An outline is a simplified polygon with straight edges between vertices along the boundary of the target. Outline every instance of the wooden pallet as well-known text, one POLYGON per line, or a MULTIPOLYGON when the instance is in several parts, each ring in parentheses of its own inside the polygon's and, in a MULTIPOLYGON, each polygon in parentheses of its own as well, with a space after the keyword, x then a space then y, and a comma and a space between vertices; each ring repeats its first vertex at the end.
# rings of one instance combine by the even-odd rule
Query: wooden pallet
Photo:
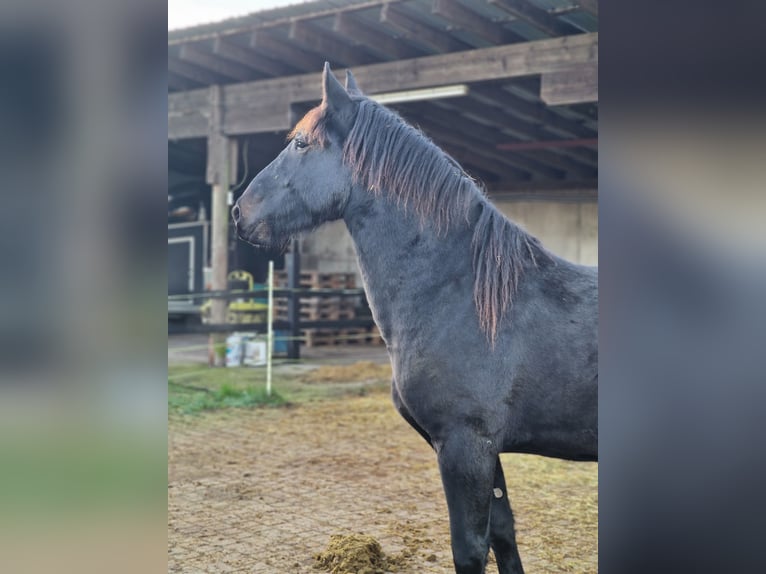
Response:
POLYGON ((302 331, 303 342, 308 347, 328 346, 373 345, 384 345, 383 341, 376 326, 371 328, 359 327, 340 329, 307 329, 302 331))
POLYGON ((303 331, 304 342, 307 347, 328 346, 363 345, 368 344, 369 333, 367 328, 360 327, 355 328, 335 329, 307 329, 303 331))
MULTIPOLYGON (((353 273, 327 273, 315 271, 301 271, 299 278, 299 287, 305 288, 328 289, 352 289, 356 287, 356 275, 353 273)), ((288 280, 286 271, 277 271, 275 274, 275 287, 280 288, 287 287, 288 280)))
MULTIPOLYGON (((353 319, 357 316, 354 308, 335 308, 323 309, 307 307, 308 308, 301 307, 299 311, 299 316, 301 320, 310 321, 331 320, 335 321, 340 320, 353 319)), ((289 320, 288 313, 288 309, 285 305, 284 309, 280 307, 275 308, 275 320, 289 320)))
MULTIPOLYGON (((302 320, 332 320, 353 319, 356 315, 356 310, 354 301, 338 297, 336 298, 323 298, 315 297, 313 298, 301 298, 299 308, 299 315, 302 320)), ((278 300, 275 304, 275 317, 279 320, 287 320, 289 305, 287 300, 278 300)))

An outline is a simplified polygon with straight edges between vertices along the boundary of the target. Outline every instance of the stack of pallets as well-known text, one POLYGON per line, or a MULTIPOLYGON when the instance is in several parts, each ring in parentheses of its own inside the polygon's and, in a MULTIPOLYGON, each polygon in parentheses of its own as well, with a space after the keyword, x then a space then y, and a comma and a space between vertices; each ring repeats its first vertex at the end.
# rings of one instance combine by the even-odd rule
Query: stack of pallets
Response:
MULTIPOLYGON (((301 297, 299 311, 301 321, 336 321, 356 318, 356 298, 342 297, 301 297)), ((331 345, 351 345, 378 344, 382 342, 375 326, 373 333, 368 327, 347 327, 340 329, 318 328, 304 329, 300 332, 307 347, 331 345)), ((299 289, 356 289, 355 273, 329 273, 313 271, 301 271, 299 279, 299 289)), ((276 299, 275 304, 275 320, 288 321, 288 303, 286 299, 276 299)), ((275 288, 287 288, 287 272, 277 271, 275 275, 275 288)))
MULTIPOLYGON (((352 289, 356 287, 355 278, 355 273, 329 273, 314 271, 301 271, 299 278, 299 287, 310 289, 352 289)), ((275 288, 281 288, 287 287, 287 271, 275 271, 275 288)))
MULTIPOLYGON (((356 313, 354 301, 348 298, 334 297, 303 297, 300 301, 299 313, 301 321, 339 320, 348 319, 352 319, 356 317, 356 313)), ((278 320, 288 320, 288 303, 286 299, 279 299, 275 301, 275 318, 278 320)))

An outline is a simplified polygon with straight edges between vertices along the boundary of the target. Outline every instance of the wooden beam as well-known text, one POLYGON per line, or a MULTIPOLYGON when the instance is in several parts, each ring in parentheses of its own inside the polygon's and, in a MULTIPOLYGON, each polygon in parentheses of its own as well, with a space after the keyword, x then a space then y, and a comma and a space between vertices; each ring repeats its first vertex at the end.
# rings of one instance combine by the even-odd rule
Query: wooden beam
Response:
POLYGON ((285 70, 284 66, 265 58, 250 50, 225 39, 219 37, 214 40, 213 52, 217 55, 232 61, 249 67, 264 75, 273 76, 279 76, 284 75, 285 70))
POLYGON ((173 73, 169 71, 168 76, 168 85, 169 89, 181 91, 188 90, 199 87, 197 83, 188 79, 173 73))
POLYGON ((445 144, 479 150, 481 156, 500 164, 505 164, 508 169, 514 169, 524 173, 534 173, 542 176, 547 179, 560 179, 564 177, 564 172, 546 165, 536 160, 524 158, 496 151, 492 145, 470 136, 470 132, 455 129, 453 124, 445 125, 420 117, 417 122, 424 131, 430 134, 439 146, 445 144))
POLYGON ((314 71, 322 68, 325 60, 321 55, 315 52, 308 52, 298 48, 290 43, 274 38, 266 29, 259 29, 254 31, 251 35, 250 43, 251 47, 271 58, 287 64, 293 69, 303 71, 314 71))
MULTIPOLYGON (((497 179, 504 180, 525 181, 529 181, 533 179, 530 172, 513 168, 502 162, 492 160, 476 150, 472 150, 462 146, 454 145, 452 142, 440 141, 440 147, 457 161, 464 167, 467 165, 473 166, 481 170, 495 175, 497 179)), ((474 175, 472 171, 466 167, 466 171, 471 175, 474 175)))
POLYGON ((577 3, 582 10, 594 16, 598 16, 598 0, 577 0, 577 3))
POLYGON ((587 139, 572 139, 513 142, 502 143, 495 145, 497 149, 512 151, 521 151, 543 149, 573 147, 598 147, 598 138, 589 138, 587 139))
MULTIPOLYGON (((422 122, 424 119, 437 124, 447 130, 452 130, 473 147, 478 147, 484 155, 488 147, 492 147, 496 149, 505 149, 498 147, 509 141, 508 137, 501 132, 502 124, 498 124, 497 128, 488 127, 461 116, 457 111, 453 112, 427 104, 417 104, 408 106, 418 111, 418 121, 422 122)), ((525 145, 537 142, 518 141, 511 145, 523 146, 515 156, 507 155, 505 159, 515 161, 517 166, 540 173, 550 178, 557 179, 559 175, 552 170, 593 177, 595 168, 592 164, 584 164, 556 154, 525 154, 525 145)), ((496 157, 502 157, 501 153, 496 157)))
POLYGON ((398 34, 405 38, 418 42, 434 49, 438 52, 452 52, 467 49, 467 45, 448 34, 443 33, 408 16, 397 6, 391 3, 385 3, 381 9, 379 21, 396 30, 398 34))
MULTIPOLYGON (((371 65, 355 68, 354 73, 361 87, 368 93, 375 93, 520 77, 563 70, 575 64, 597 62, 598 34, 592 33, 460 52, 371 65)), ((292 103, 318 101, 321 97, 321 73, 317 73, 275 78, 225 86, 223 91, 227 113, 224 129, 228 133, 254 133, 289 129, 289 108, 292 103), (239 111, 242 118, 245 112, 257 114, 247 122, 246 131, 230 121, 239 111), (267 116, 279 108, 285 123, 278 128, 276 119, 267 116)), ((196 130, 181 125, 184 114, 204 114, 206 110, 186 109, 190 101, 187 95, 196 91, 169 95, 169 108, 175 109, 173 130, 169 122, 169 138, 179 137, 174 130, 178 129, 188 137, 196 130)), ((340 77, 343 70, 336 70, 340 77)), ((198 136, 207 135, 203 130, 198 136)))
POLYGON ((422 55, 422 52, 364 23, 349 12, 339 12, 336 16, 334 22, 334 30, 340 35, 353 41, 355 45, 365 46, 388 59, 408 59, 422 55))
POLYGON ((526 41, 525 38, 490 21, 455 0, 433 0, 432 12, 450 22, 452 28, 464 29, 476 34, 493 44, 497 45, 509 43, 526 41))
MULTIPOLYGON (((221 86, 210 86, 209 91, 209 100, 211 108, 208 129, 208 151, 206 181, 212 185, 211 198, 211 241, 212 289, 216 291, 228 289, 228 233, 230 217, 228 202, 228 189, 236 178, 236 140, 226 137, 223 132, 224 102, 221 86)), ((226 318, 227 302, 222 299, 213 299, 211 310, 211 322, 218 324, 224 323, 226 318)))
POLYGON ((209 95, 207 88, 169 94, 168 99, 168 137, 172 140, 207 136, 210 110, 209 95))
MULTIPOLYGON (((499 129, 505 130, 521 141, 530 140, 536 141, 550 139, 551 135, 543 126, 529 124, 508 113, 506 106, 501 102, 496 103, 497 107, 493 107, 486 104, 470 98, 466 98, 460 102, 460 111, 467 112, 478 118, 492 117, 492 125, 499 129)), ((584 149, 566 149, 555 155, 544 158, 550 163, 554 164, 568 171, 574 171, 586 169, 591 170, 593 165, 597 160, 597 156, 594 152, 584 149), (573 164, 564 158, 556 158, 562 154, 570 157, 579 163, 573 164)), ((450 109, 447 113, 453 116, 460 112, 450 109)), ((476 123, 475 131, 479 129, 481 124, 476 123)), ((440 105, 452 107, 445 102, 440 105)), ((489 140, 496 143, 501 140, 489 140)))
POLYGON ((525 0, 487 0, 488 3, 492 4, 519 19, 552 36, 560 36, 573 34, 582 32, 580 29, 550 14, 545 10, 540 8, 525 0))
POLYGON ((207 69, 173 57, 169 57, 168 62, 168 71, 176 75, 193 81, 203 85, 208 85, 220 83, 227 81, 228 79, 207 69))
MULTIPOLYGON (((565 118, 554 112, 541 103, 527 101, 496 86, 482 86, 472 89, 472 94, 480 97, 491 103, 495 107, 499 108, 504 117, 511 116, 511 123, 507 120, 503 120, 505 124, 516 128, 524 125, 517 122, 520 118, 531 124, 527 127, 535 131, 523 132, 529 139, 536 140, 548 139, 552 136, 561 137, 589 138, 597 135, 597 131, 585 125, 580 121, 565 118)), ((588 166, 592 166, 598 162, 598 153, 588 149, 562 149, 557 152, 558 155, 565 155, 588 166)))
POLYGON ((547 181, 530 182, 523 185, 514 185, 511 189, 504 181, 486 186, 489 197, 493 200, 548 201, 581 202, 596 202, 598 198, 598 181, 594 179, 579 180, 575 179, 569 179, 557 182, 547 181))
POLYGON ((565 118, 548 109, 544 104, 528 101, 496 86, 479 86, 472 89, 472 93, 488 99, 503 107, 505 111, 517 116, 527 118, 536 123, 545 125, 572 136, 583 137, 595 135, 595 131, 575 120, 565 118))
POLYGON ((221 58, 209 52, 206 52, 190 44, 185 44, 180 47, 179 56, 181 59, 192 63, 213 71, 219 74, 238 81, 245 81, 253 79, 253 74, 251 69, 242 65, 221 58))
POLYGON ((334 62, 339 62, 346 66, 370 63, 372 59, 366 51, 357 46, 351 46, 322 31, 317 27, 303 20, 296 20, 290 25, 289 40, 302 45, 307 49, 323 55, 325 59, 334 62))
POLYGON ((541 81, 540 97, 547 105, 562 105, 598 102, 598 69, 596 64, 588 64, 586 65, 574 66, 567 70, 543 74, 541 81))
POLYGON ((568 106, 568 109, 585 118, 586 121, 593 122, 598 122, 598 104, 594 102, 593 103, 575 104, 568 106))

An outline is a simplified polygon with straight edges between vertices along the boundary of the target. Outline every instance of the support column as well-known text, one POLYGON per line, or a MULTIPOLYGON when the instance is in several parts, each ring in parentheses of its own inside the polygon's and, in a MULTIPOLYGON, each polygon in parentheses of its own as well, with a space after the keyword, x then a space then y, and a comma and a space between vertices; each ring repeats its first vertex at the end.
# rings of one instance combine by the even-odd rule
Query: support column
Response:
POLYGON ((300 335, 299 323, 300 319, 299 308, 300 310, 300 299, 294 292, 300 287, 300 244, 298 238, 293 238, 291 245, 291 252, 286 255, 285 261, 287 269, 288 279, 288 288, 292 290, 288 302, 288 320, 290 324, 290 338, 287 345, 287 355, 289 359, 300 359, 300 342, 298 338, 300 335))
MULTIPOLYGON (((206 180, 212 186, 211 195, 211 261, 212 267, 211 288, 215 291, 225 291, 228 287, 228 262, 229 252, 228 245, 230 212, 229 199, 229 191, 236 178, 237 173, 236 164, 237 156, 235 139, 227 137, 223 132, 223 100, 221 86, 213 85, 209 93, 211 114, 209 119, 208 150, 206 180)), ((221 299, 212 299, 211 324, 225 324, 228 301, 221 299)), ((212 348, 216 350, 216 344, 225 343, 226 333, 216 333, 211 335, 210 341, 212 348)), ((220 363, 220 353, 215 353, 215 361, 220 363)))

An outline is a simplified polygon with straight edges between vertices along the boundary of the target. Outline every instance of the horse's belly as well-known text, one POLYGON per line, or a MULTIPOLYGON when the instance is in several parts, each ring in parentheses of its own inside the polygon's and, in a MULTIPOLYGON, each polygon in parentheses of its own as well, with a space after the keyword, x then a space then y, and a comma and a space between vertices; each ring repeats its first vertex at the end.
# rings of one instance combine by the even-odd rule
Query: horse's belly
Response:
POLYGON ((523 437, 515 437, 504 451, 509 452, 525 453, 570 460, 587 461, 598 461, 598 438, 596 429, 585 429, 573 430, 572 429, 555 431, 544 430, 535 432, 523 437))
POLYGON ((598 419, 595 389, 591 392, 586 392, 576 399, 566 403, 551 401, 534 407, 528 404, 516 409, 512 407, 504 443, 507 452, 520 452, 573 460, 597 460, 598 448, 598 419))

